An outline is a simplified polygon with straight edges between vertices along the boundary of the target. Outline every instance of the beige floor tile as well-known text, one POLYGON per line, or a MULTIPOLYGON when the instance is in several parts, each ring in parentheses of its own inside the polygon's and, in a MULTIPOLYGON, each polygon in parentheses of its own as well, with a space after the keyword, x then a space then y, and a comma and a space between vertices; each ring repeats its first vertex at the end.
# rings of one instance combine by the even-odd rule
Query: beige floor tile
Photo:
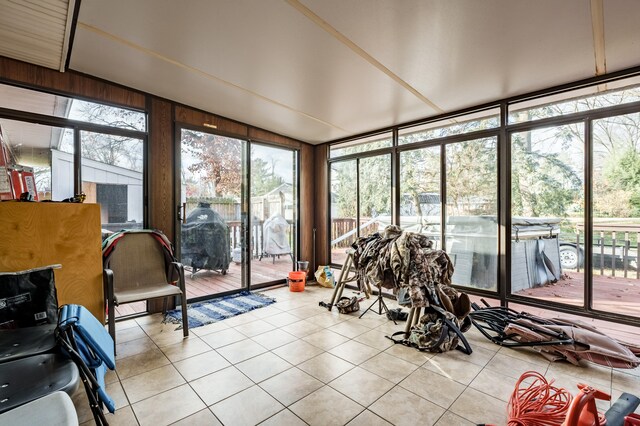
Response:
POLYGON ((257 336, 272 330, 276 328, 276 327, 260 319, 234 327, 234 329, 240 332, 248 337, 252 337, 257 336))
POLYGON ((370 328, 358 324, 354 321, 345 321, 327 328, 330 330, 337 333, 349 338, 353 338, 362 334, 370 331, 370 328))
POLYGON ((465 337, 473 348, 481 347, 490 351, 498 352, 502 347, 494 343, 486 337, 479 332, 473 325, 468 331, 464 333, 465 337))
POLYGON ((436 421, 440 418, 445 411, 444 409, 414 394, 399 387, 395 387, 369 407, 371 411, 394 425, 402 426, 407 425, 434 425, 436 421))
POLYGON ((347 426, 391 426, 391 424, 369 410, 365 410, 355 418, 348 423, 347 426))
POLYGON ((280 373, 294 366, 271 352, 268 352, 234 365, 247 376, 256 383, 263 381, 280 373))
POLYGON ((105 384, 109 384, 120 380, 115 370, 107 370, 106 374, 105 375, 105 384))
POLYGON ((267 349, 271 350, 284 345, 292 342, 298 339, 298 338, 286 332, 281 329, 276 329, 253 337, 252 340, 256 342, 267 349))
POLYGON ((635 369, 623 369, 615 368, 612 370, 617 371, 626 374, 632 375, 638 377, 640 377, 640 367, 636 367, 635 369))
POLYGON ((246 336, 234 329, 229 328, 227 329, 202 336, 201 339, 210 346, 215 349, 221 348, 221 347, 241 341, 246 339, 246 336))
MULTIPOLYGON (((123 408, 116 410, 114 414, 106 413, 105 417, 107 421, 110 426, 135 426, 139 424, 130 405, 123 408)), ((93 420, 87 424, 96 424, 93 420)))
MULTIPOLYGON (((359 325, 367 327, 371 329, 377 328, 385 324, 389 323, 393 324, 393 322, 387 319, 385 315, 380 316, 373 314, 367 313, 364 317, 360 318, 357 316, 350 320, 353 321, 359 325)), ((356 314, 362 314, 359 310, 356 314)), ((398 322, 398 326, 400 326, 401 322, 398 322)), ((365 299, 365 304, 367 302, 365 299)))
POLYGON ((394 342, 384 336, 388 335, 381 331, 375 329, 359 335, 353 339, 353 340, 367 345, 383 351, 394 345, 394 342))
POLYGON ((380 351, 365 344, 350 340, 328 351, 330 353, 356 365, 360 364, 380 353, 380 351))
POLYGON ((248 312, 228 318, 222 321, 228 326, 233 327, 240 325, 257 320, 258 318, 253 315, 252 312, 248 312))
POLYGON ((302 371, 296 368, 292 368, 269 379, 261 383, 260 386, 284 405, 288 406, 318 389, 323 386, 323 383, 302 371))
POLYGON ((319 348, 301 340, 298 340, 273 350, 274 353, 294 365, 296 365, 320 354, 324 351, 319 348))
POLYGON ((417 349, 400 344, 395 344, 384 351, 387 354, 392 355, 409 362, 414 364, 418 366, 422 366, 427 361, 435 356, 437 354, 428 352, 422 351, 417 350, 417 349))
POLYGON ((436 404, 446 409, 457 399, 466 387, 452 379, 442 376, 434 372, 421 367, 415 371, 402 381, 399 385, 423 398, 436 404))
POLYGON ((441 418, 437 421, 436 426, 474 426, 474 423, 470 422, 467 420, 448 411, 443 414, 441 418))
POLYGON ((143 329, 134 322, 132 326, 122 329, 116 327, 116 343, 122 343, 133 340, 141 338, 147 336, 143 329))
POLYGON ((104 386, 107 393, 112 399, 114 402, 116 410, 120 409, 129 405, 128 399, 120 382, 115 382, 104 386))
POLYGON ((158 347, 162 347, 172 345, 181 342, 189 337, 185 338, 183 334, 183 330, 165 330, 161 332, 153 335, 152 334, 151 338, 158 347))
POLYGON ((210 410, 207 408, 189 416, 177 422, 172 424, 172 426, 222 426, 222 425, 210 410))
POLYGON ((579 383, 584 383, 594 387, 605 392, 610 393, 611 387, 606 385, 596 384, 592 383, 587 380, 574 376, 563 374, 556 372, 547 372, 545 378, 549 381, 554 380, 554 386, 563 388, 569 391, 573 395, 577 394, 578 390, 577 385, 579 383))
POLYGON ((173 364, 180 373, 188 382, 222 369, 227 367, 231 364, 215 351, 212 350, 177 362, 173 364))
POLYGON ((118 360, 116 366, 118 375, 121 380, 152 370, 165 365, 170 364, 170 362, 160 349, 154 347, 152 349, 140 354, 135 355, 118 360))
POLYGON ((165 333, 169 333, 173 332, 177 330, 180 324, 168 323, 162 323, 162 317, 161 317, 155 321, 142 324, 139 325, 145 332, 148 336, 153 337, 158 334, 165 333))
POLYGON ((190 333, 200 337, 216 332, 232 328, 223 321, 219 321, 213 323, 198 327, 190 329, 190 333))
POLYGON ((200 339, 195 336, 190 337, 176 344, 163 347, 160 349, 171 362, 177 362, 190 357, 212 350, 210 346, 200 339))
POLYGON ((361 367, 390 381, 396 383, 398 383, 418 368, 418 366, 391 355, 384 353, 380 353, 380 354, 361 364, 361 367))
POLYGON ((267 351, 264 347, 249 339, 245 339, 245 340, 234 343, 218 349, 218 353, 233 364, 241 362, 261 354, 267 351))
POLYGON ((260 319, 279 314, 283 312, 283 311, 278 308, 277 303, 272 305, 271 305, 251 311, 252 315, 255 317, 260 319))
POLYGON ((492 370, 517 379, 524 373, 528 371, 536 371, 544 375, 547 369, 548 368, 537 364, 533 364, 522 360, 497 353, 487 364, 485 368, 492 370))
POLYGON ((506 409, 507 403, 471 388, 467 388, 451 407, 449 411, 474 423, 478 424, 490 423, 499 425, 503 425, 507 423, 506 409))
POLYGON ((516 358, 529 363, 538 365, 542 367, 545 367, 549 365, 549 361, 541 355, 541 354, 530 348, 517 348, 501 347, 498 352, 500 354, 509 356, 513 358, 516 358))
POLYGON ((286 312, 271 316, 264 319, 267 323, 271 324, 276 327, 280 327, 284 326, 300 321, 300 318, 297 317, 286 312))
POLYGON ((206 408, 204 404, 193 390, 187 384, 167 391, 155 396, 136 403, 132 406, 141 426, 149 425, 152 426, 158 426, 167 425, 187 417, 206 408))
POLYGON ((85 422, 92 421, 93 417, 85 390, 83 386, 79 386, 77 390, 71 395, 72 401, 76 410, 78 418, 78 422, 81 424, 85 422))
POLYGON ((231 366, 193 381, 189 383, 207 406, 214 404, 226 398, 252 386, 253 382, 249 379, 236 368, 231 366))
POLYGON ((472 353, 469 355, 463 352, 458 350, 454 350, 447 352, 447 356, 452 358, 456 358, 463 361, 467 361, 480 366, 483 367, 495 356, 496 352, 488 350, 482 347, 472 346, 472 353))
POLYGON ((285 408, 280 403, 258 386, 254 386, 211 406, 211 410, 222 423, 226 426, 237 426, 255 425, 268 418, 285 408))
POLYGON ((116 365, 118 361, 127 357, 143 353, 156 347, 155 343, 148 337, 145 336, 139 339, 132 340, 127 342, 117 343, 116 348, 116 365))
POLYGON ((326 351, 350 340, 348 338, 337 333, 331 331, 327 329, 324 329, 312 334, 311 334, 301 339, 316 346, 326 351))
POLYGON ((362 368, 356 367, 329 383, 330 386, 345 395, 364 406, 368 406, 396 385, 391 382, 362 368))
POLYGON ((501 400, 508 402, 510 397, 514 390, 517 380, 517 379, 500 373, 494 370, 483 369, 476 377, 469 386, 477 390, 501 400))
POLYGON ((325 328, 331 327, 338 324, 348 320, 346 316, 338 314, 336 309, 334 308, 333 312, 323 312, 315 316, 308 318, 307 320, 316 325, 325 328))
POLYGON ((612 379, 612 368, 600 366, 592 363, 582 362, 580 366, 576 366, 566 362, 558 362, 550 363, 547 373, 552 375, 555 374, 563 374, 575 377, 584 383, 587 383, 595 387, 601 386, 610 388, 612 379))
POLYGON ((330 387, 325 386, 307 396, 289 407, 296 415, 310 425, 324 425, 328 426, 335 425, 344 425, 354 418, 365 409, 361 406, 330 387))
POLYGON ((135 320, 140 326, 150 324, 158 324, 162 323, 163 317, 162 313, 154 313, 156 314, 147 315, 136 318, 135 319, 135 320))
POLYGON ((299 418, 289 410, 285 409, 276 414, 263 422, 259 424, 262 426, 304 426, 307 424, 299 418))
POLYGON ((132 328, 139 327, 139 326, 135 319, 131 319, 122 321, 118 321, 117 317, 115 325, 116 327, 116 332, 128 329, 128 328, 132 328))
POLYGON ((618 371, 614 370, 612 377, 612 387, 618 390, 636 395, 640 395, 640 379, 636 376, 628 374, 618 371))
POLYGON ((325 352, 317 356, 298 365, 299 368, 309 374, 321 381, 327 383, 338 377, 353 368, 354 365, 340 358, 325 352))
POLYGON ((176 369, 171 365, 166 366, 131 377, 122 381, 122 385, 130 402, 134 403, 158 394, 186 383, 184 379, 176 369))
POLYGON ((319 312, 319 307, 317 306, 302 306, 304 307, 294 309, 287 312, 301 319, 306 319, 314 316, 318 314, 319 312))
POLYGON ((324 328, 320 325, 316 324, 309 320, 301 320, 303 321, 296 322, 280 328, 280 329, 297 337, 300 338, 307 336, 314 333, 324 328))
POLYGON ((465 360, 461 360, 450 356, 450 352, 438 354, 426 362, 422 367, 446 377, 457 381, 465 385, 470 384, 482 369, 482 367, 465 360))

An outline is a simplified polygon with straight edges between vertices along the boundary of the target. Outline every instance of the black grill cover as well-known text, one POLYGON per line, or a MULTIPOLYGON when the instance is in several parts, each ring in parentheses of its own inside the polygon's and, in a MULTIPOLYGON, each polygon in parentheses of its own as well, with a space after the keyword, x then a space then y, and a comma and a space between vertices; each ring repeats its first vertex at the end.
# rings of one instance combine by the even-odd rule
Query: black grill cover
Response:
POLYGON ((209 203, 200 202, 197 207, 187 216, 186 223, 182 225, 181 259, 183 264, 191 266, 194 270, 203 269, 227 271, 231 261, 229 235, 229 227, 219 214, 211 209, 209 203))

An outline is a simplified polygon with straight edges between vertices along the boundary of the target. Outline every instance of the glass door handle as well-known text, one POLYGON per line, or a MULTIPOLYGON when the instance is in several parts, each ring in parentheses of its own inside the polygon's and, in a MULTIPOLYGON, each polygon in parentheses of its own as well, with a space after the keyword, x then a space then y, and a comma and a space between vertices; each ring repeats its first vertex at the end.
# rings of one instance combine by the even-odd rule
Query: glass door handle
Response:
POLYGON ((178 221, 180 221, 184 224, 186 224, 186 202, 180 205, 180 203, 177 207, 177 217, 178 221))

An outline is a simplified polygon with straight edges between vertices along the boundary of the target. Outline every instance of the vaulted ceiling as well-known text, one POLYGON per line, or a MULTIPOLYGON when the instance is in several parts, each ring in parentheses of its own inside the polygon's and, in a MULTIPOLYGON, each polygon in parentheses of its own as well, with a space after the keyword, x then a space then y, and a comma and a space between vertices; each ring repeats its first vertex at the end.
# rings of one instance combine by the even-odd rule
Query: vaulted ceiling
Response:
POLYGON ((312 143, 318 143, 434 115, 634 66, 640 65, 640 2, 633 0, 307 0, 109 0, 82 0, 70 60, 72 69, 312 143))

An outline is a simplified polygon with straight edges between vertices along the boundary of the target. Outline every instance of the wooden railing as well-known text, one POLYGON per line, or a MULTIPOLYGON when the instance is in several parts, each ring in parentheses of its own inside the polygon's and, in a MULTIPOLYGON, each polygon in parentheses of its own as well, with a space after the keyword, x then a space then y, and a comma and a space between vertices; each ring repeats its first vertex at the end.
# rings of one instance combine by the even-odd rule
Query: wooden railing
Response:
MULTIPOLYGON (((263 233, 264 235, 263 225, 264 221, 253 221, 251 225, 250 235, 251 237, 251 253, 252 257, 258 257, 262 254, 263 248, 263 233)), ((227 221, 227 225, 229 226, 230 236, 230 243, 232 250, 241 246, 241 221, 227 221)), ((293 253, 294 248, 295 228, 294 222, 288 220, 289 226, 287 232, 288 242, 293 253)))
MULTIPOLYGON (((348 248, 357 239, 356 228, 357 219, 353 218, 332 218, 331 223, 331 232, 332 248, 348 248)), ((369 218, 361 218, 360 223, 360 235, 363 236, 369 235, 378 231, 378 224, 369 218)))
MULTIPOLYGON (((630 263, 635 261, 635 275, 636 279, 640 279, 640 225, 616 224, 593 224, 593 231, 594 242, 592 251, 593 269, 599 266, 600 271, 600 275, 605 275, 605 270, 610 268, 612 277, 616 277, 616 270, 620 268, 624 277, 628 278, 631 267, 630 263), (635 243, 632 242, 631 236, 635 236, 635 243)), ((577 246, 582 248, 581 235, 584 231, 584 224, 576 224, 576 242, 577 246)), ((580 270, 580 264, 578 264, 578 273, 580 270)))

